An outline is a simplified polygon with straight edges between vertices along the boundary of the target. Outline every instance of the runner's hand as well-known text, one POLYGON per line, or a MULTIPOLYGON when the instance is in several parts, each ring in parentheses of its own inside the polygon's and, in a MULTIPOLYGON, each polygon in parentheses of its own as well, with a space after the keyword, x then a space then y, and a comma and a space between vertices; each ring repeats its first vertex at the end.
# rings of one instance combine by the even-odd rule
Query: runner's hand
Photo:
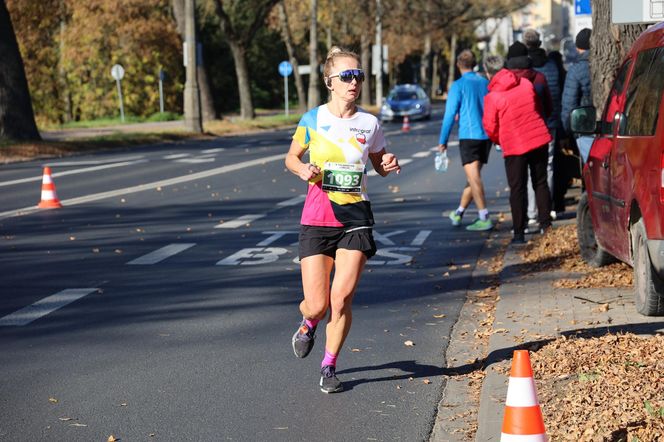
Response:
POLYGON ((382 156, 382 160, 381 165, 384 171, 390 173, 388 172, 395 171, 399 175, 401 168, 398 163, 398 161, 395 155, 391 153, 387 153, 382 156))
POLYGON ((441 153, 446 151, 447 149, 447 148, 446 144, 439 144, 438 147, 438 151, 441 153))
POLYGON ((302 179, 306 181, 310 180, 319 174, 320 174, 321 170, 316 165, 309 163, 303 163, 299 171, 298 176, 302 179))

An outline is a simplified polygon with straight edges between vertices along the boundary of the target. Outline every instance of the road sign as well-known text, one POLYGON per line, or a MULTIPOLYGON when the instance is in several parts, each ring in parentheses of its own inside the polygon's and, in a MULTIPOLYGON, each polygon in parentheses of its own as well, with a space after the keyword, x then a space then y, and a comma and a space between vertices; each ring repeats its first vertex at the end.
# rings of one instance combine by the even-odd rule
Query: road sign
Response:
POLYGON ((116 80, 116 84, 118 93, 119 103, 120 108, 121 120, 123 123, 125 120, 124 114, 123 97, 121 83, 123 77, 125 72, 123 67, 119 63, 112 66, 111 72, 111 76, 116 80))
POLYGON ((575 0, 575 15, 590 15, 591 13, 591 0, 575 0))
POLYGON ((292 64, 287 61, 283 61, 279 64, 278 69, 280 74, 284 79, 284 96, 285 110, 285 114, 287 117, 289 113, 288 100, 288 77, 292 74, 293 70, 292 64))
POLYGON ((291 75, 293 71, 293 68, 290 62, 286 61, 283 61, 279 64, 278 69, 281 76, 287 77, 291 75))
POLYGON ((123 67, 119 64, 116 64, 112 66, 111 72, 111 76, 116 80, 122 80, 125 72, 123 67))
POLYGON ((664 0, 612 0, 611 5, 612 23, 619 24, 652 23, 664 21, 664 0))

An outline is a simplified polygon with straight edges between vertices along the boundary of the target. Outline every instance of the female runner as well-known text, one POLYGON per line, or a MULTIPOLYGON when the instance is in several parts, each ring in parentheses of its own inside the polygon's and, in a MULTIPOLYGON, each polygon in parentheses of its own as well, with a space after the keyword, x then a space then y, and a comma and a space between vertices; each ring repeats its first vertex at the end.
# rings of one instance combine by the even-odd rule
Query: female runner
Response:
POLYGON ((299 307, 303 318, 291 341, 295 356, 305 358, 313 347, 318 323, 330 312, 326 328, 325 354, 321 366, 320 388, 325 393, 342 392, 343 386, 335 374, 337 357, 348 334, 352 321, 351 302, 366 260, 375 254, 376 248, 372 233, 373 216, 366 190, 367 179, 366 164, 369 159, 377 173, 384 177, 391 171, 400 172, 398 161, 394 154, 385 152, 386 142, 377 118, 356 106, 365 75, 361 68, 358 54, 335 47, 328 54, 323 70, 325 85, 330 91, 329 102, 305 113, 299 123, 285 161, 287 168, 293 173, 308 182, 308 190, 302 213, 299 237, 299 252, 304 298, 299 307), (308 150, 309 162, 303 162, 303 156, 308 150), (330 281, 333 268, 335 277, 330 281))

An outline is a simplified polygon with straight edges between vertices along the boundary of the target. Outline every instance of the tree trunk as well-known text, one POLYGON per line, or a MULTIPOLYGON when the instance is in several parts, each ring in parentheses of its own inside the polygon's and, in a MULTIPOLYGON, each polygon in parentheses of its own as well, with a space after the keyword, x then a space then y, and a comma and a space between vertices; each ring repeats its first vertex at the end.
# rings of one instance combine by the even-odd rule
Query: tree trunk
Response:
POLYGON ((591 73, 593 100, 595 106, 602 107, 607 98, 615 77, 616 72, 632 44, 640 34, 646 29, 648 25, 611 25, 611 0, 592 0, 592 9, 593 30, 591 38, 590 69, 591 73))
POLYGON ((0 64, 0 139, 27 140, 37 140, 41 139, 34 119, 34 115, 23 63, 9 14, 4 1, 0 2, 0 60, 3 60, 0 64))
POLYGON ((371 39, 365 26, 361 35, 361 64, 365 72, 365 80, 362 85, 362 98, 361 100, 362 106, 371 106, 371 84, 370 80, 371 64, 370 56, 371 50, 371 39))
POLYGON ((450 46, 450 51, 449 66, 447 84, 447 91, 449 91, 453 82, 454 82, 455 78, 456 55, 457 39, 457 34, 453 33, 451 37, 450 46))
POLYGON ((320 101, 319 84, 319 74, 318 51, 317 45, 318 41, 317 34, 317 0, 311 0, 310 34, 309 59, 310 68, 309 83, 308 108, 311 109, 319 105, 320 101))
POLYGON ((255 118, 255 113, 251 96, 249 74, 246 61, 246 48, 240 43, 229 39, 228 41, 234 60, 236 74, 240 99, 241 111, 241 119, 251 119, 255 118))
MULTIPOLYGON (((212 91, 204 61, 204 57, 198 60, 197 71, 197 78, 199 86, 199 92, 201 100, 201 109, 203 121, 210 121, 216 119, 217 116, 212 91)), ((183 42, 185 39, 184 8, 184 0, 172 0, 173 15, 176 22, 177 29, 183 42)))
POLYGON ((428 96, 431 94, 430 67, 431 56, 432 48, 432 40, 431 33, 432 32, 428 31, 425 36, 424 41, 423 53, 421 57, 420 74, 420 84, 424 89, 428 96))
POLYGON ((295 51, 293 46, 292 37, 289 25, 284 1, 281 0, 278 5, 279 18, 281 23, 281 32, 289 57, 290 62, 293 67, 293 72, 298 99, 298 111, 303 114, 306 110, 306 97, 302 77, 299 72, 299 64, 295 56, 295 51))
POLYGON ((430 97, 432 99, 437 97, 437 92, 440 86, 439 85, 440 81, 439 76, 439 52, 435 51, 433 54, 432 67, 432 81, 430 97))

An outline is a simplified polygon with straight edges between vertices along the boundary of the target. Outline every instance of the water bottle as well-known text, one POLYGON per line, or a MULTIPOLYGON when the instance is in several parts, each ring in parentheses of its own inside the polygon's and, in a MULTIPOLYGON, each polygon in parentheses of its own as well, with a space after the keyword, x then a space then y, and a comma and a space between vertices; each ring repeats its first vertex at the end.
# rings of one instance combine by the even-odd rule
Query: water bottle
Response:
POLYGON ((436 153, 434 160, 435 166, 435 170, 438 172, 446 172, 448 168, 449 160, 446 151, 442 152, 440 152, 436 153))

